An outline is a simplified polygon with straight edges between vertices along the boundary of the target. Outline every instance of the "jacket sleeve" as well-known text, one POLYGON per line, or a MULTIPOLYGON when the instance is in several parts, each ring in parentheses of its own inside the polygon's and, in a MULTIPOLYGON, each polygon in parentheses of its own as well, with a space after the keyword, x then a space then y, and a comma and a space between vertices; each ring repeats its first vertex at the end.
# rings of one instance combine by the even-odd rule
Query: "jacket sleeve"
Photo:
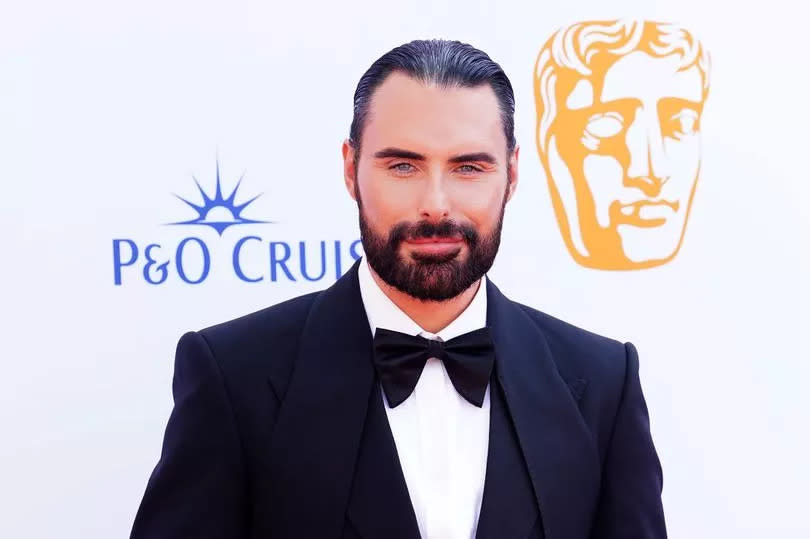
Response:
POLYGON ((194 331, 182 336, 177 346, 173 384, 174 407, 167 425, 160 459, 150 478, 133 526, 131 539, 240 539, 247 536, 247 519, 244 464, 237 426, 221 371, 205 339, 194 331))
POLYGON ((624 385, 604 463, 600 499, 591 539, 666 539, 665 521, 661 497, 663 485, 662 471, 650 433, 648 412, 640 384, 638 354, 631 342, 625 345, 626 359, 624 385))

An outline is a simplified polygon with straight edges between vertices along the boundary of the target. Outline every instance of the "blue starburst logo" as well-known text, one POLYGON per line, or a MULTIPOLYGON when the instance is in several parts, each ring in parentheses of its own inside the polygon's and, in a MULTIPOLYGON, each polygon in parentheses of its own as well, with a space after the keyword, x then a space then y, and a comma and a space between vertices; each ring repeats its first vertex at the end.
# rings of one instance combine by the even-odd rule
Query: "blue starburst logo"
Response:
POLYGON ((167 223, 169 225, 202 225, 211 227, 221 236, 226 228, 234 225, 264 223, 273 223, 273 221, 265 221, 249 219, 242 216, 242 212, 261 195, 261 193, 240 204, 236 204, 235 200, 244 175, 240 177, 232 191, 227 198, 223 196, 219 164, 217 159, 216 168, 216 181, 215 194, 212 198, 201 186, 196 177, 192 176, 202 197, 203 201, 201 205, 190 201, 176 194, 175 196, 197 212, 197 218, 179 222, 167 223))

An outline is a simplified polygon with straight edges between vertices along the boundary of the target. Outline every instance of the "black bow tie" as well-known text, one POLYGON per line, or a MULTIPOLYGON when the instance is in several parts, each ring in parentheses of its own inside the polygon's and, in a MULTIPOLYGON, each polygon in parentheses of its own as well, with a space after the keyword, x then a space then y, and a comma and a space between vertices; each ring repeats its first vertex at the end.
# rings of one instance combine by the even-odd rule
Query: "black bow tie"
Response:
POLYGON ((377 327, 374 338, 374 363, 390 406, 395 407, 401 403, 412 393, 429 358, 437 358, 443 362, 452 383, 460 395, 477 407, 481 408, 494 363, 494 350, 489 330, 485 327, 459 336, 444 342, 406 334, 377 327))

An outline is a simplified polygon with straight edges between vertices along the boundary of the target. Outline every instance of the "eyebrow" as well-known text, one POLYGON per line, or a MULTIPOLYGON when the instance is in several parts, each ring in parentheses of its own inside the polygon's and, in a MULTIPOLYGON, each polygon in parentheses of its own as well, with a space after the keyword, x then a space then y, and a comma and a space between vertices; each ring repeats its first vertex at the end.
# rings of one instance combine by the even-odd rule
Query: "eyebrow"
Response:
POLYGON ((475 153, 472 153, 455 156, 449 159, 449 162, 453 163, 470 162, 470 161, 485 162, 491 164, 496 164, 497 162, 494 156, 487 152, 479 152, 475 153))
POLYGON ((399 158, 423 161, 426 159, 422 154, 398 148, 389 147, 379 151, 374 154, 374 157, 379 159, 388 158, 399 158))
MULTIPOLYGON (((389 147, 379 151, 375 152, 374 157, 378 159, 395 158, 409 159, 419 161, 425 161, 426 157, 424 155, 411 151, 393 147, 389 147)), ((458 163, 474 161, 485 162, 491 164, 496 164, 497 162, 494 156, 487 152, 476 152, 474 153, 463 154, 451 157, 448 161, 451 163, 458 163)))

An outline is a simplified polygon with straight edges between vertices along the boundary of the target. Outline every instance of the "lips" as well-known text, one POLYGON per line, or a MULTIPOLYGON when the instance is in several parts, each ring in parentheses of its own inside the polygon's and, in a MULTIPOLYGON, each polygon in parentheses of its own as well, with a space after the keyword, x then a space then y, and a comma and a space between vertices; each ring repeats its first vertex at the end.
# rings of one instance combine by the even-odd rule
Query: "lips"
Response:
POLYGON ((439 256, 454 256, 459 252, 464 242, 463 238, 459 236, 445 237, 434 236, 426 238, 423 237, 410 239, 405 242, 415 254, 439 256))
POLYGON ((454 244, 462 242, 463 238, 460 236, 443 237, 435 236, 425 238, 411 238, 407 240, 410 243, 419 245, 440 244, 454 244))

